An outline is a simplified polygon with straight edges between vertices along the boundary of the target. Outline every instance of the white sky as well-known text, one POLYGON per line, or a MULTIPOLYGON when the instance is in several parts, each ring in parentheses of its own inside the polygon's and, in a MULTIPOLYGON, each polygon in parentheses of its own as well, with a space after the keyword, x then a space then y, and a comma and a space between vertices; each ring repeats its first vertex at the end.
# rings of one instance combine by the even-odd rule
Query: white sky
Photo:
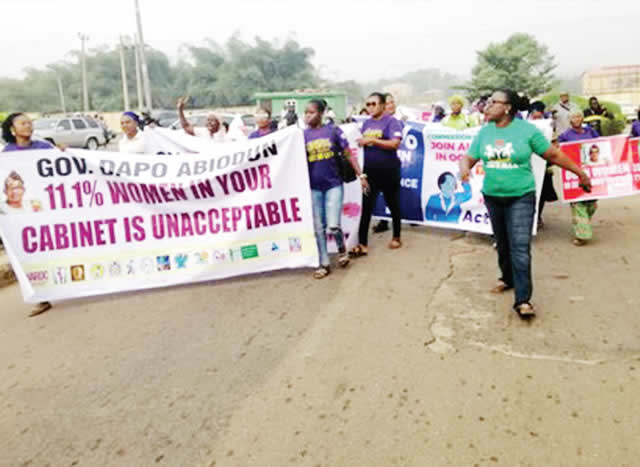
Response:
MULTIPOLYGON (((467 76, 475 62, 475 51, 483 49, 491 42, 502 41, 515 32, 528 32, 548 46, 557 59, 559 74, 574 75, 598 66, 640 63, 638 32, 640 21, 640 3, 629 0, 395 0, 325 0, 313 3, 300 0, 192 0, 162 1, 140 0, 146 42, 175 59, 182 43, 201 44, 205 36, 222 44, 237 30, 246 41, 258 35, 265 39, 282 38, 290 34, 303 46, 311 47, 317 51, 313 61, 327 78, 366 81, 397 76, 409 71, 429 67, 467 76)), ((135 33, 134 0, 2 0, 0 27, 4 40, 0 42, 0 76, 20 77, 24 68, 30 66, 39 67, 69 57, 66 52, 79 48, 78 31, 90 35, 89 47, 115 43, 119 35, 135 33)))

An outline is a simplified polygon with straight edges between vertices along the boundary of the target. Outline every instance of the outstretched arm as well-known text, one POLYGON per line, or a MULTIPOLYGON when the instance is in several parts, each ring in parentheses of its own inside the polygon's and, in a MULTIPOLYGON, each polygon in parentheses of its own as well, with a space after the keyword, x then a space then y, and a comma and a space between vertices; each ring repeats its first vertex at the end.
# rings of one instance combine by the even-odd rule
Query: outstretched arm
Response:
POLYGON ((177 102, 177 108, 181 125, 185 132, 195 137, 195 132, 193 126, 186 118, 184 114, 184 108, 186 103, 187 97, 180 97, 177 102))

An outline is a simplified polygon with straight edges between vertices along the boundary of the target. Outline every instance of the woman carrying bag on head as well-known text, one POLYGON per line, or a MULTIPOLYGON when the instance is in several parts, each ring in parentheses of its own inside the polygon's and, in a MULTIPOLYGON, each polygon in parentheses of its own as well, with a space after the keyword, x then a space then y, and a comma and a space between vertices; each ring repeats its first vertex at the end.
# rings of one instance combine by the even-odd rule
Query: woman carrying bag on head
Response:
POLYGON ((366 193, 369 188, 366 178, 362 173, 356 158, 350 154, 347 139, 341 130, 335 125, 322 125, 323 116, 326 106, 321 100, 311 100, 307 106, 305 112, 305 123, 309 126, 304 131, 304 136, 311 188, 315 235, 320 255, 320 267, 314 272, 313 277, 320 280, 330 274, 330 263, 327 246, 326 234, 330 233, 335 239, 339 252, 338 264, 342 267, 346 267, 349 262, 349 257, 346 251, 344 237, 341 227, 341 218, 343 199, 342 157, 346 157, 356 175, 360 178, 363 189, 366 193))

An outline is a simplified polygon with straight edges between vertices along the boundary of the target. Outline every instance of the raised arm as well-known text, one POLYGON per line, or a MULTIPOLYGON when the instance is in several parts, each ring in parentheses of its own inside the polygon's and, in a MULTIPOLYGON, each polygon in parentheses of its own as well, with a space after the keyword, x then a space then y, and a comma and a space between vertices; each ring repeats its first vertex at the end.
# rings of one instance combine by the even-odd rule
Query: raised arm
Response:
POLYGON ((186 103, 187 97, 180 97, 177 102, 177 109, 179 116, 180 122, 185 132, 193 136, 195 136, 194 126, 187 120, 184 114, 184 108, 186 103))

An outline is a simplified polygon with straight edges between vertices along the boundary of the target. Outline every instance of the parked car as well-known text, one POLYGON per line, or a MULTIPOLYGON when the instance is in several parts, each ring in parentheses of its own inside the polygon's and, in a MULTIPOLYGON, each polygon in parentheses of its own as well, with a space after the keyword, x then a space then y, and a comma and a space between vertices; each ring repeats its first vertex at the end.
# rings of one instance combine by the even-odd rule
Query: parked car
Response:
POLYGON ((35 120, 34 125, 34 137, 46 140, 54 144, 62 144, 73 147, 85 148, 95 150, 100 146, 107 143, 104 130, 93 118, 84 116, 71 116, 73 117, 53 118, 43 118, 35 120))

